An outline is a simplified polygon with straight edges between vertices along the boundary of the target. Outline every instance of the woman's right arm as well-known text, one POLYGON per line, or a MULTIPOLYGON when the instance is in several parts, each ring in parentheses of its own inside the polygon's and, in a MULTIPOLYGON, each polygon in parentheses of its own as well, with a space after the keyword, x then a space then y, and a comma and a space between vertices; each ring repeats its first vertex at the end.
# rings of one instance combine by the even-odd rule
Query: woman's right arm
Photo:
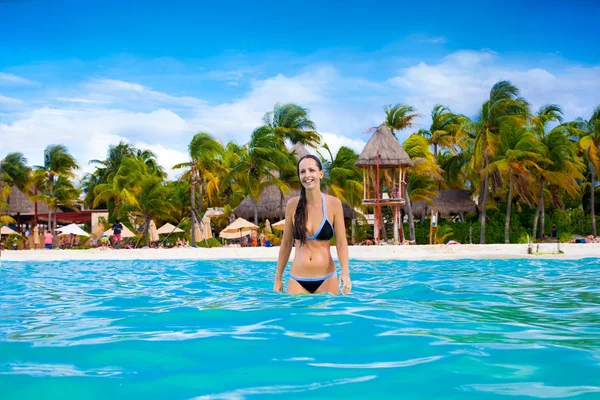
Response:
POLYGON ((297 198, 293 198, 288 201, 286 208, 285 222, 284 226, 283 235, 278 258, 278 261, 273 290, 277 292, 283 291, 283 283, 282 279, 284 271, 289 259, 293 245, 293 220, 298 199, 297 198))

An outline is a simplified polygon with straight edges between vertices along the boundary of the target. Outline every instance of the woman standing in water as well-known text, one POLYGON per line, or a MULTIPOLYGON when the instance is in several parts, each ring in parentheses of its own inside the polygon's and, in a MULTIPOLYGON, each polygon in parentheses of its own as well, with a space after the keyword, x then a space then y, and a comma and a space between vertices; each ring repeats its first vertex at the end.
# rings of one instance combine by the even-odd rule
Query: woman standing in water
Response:
POLYGON ((352 286, 348 266, 348 247, 341 201, 335 197, 327 195, 321 192, 320 187, 321 180, 324 176, 321 163, 318 158, 312 155, 308 155, 301 158, 298 163, 297 170, 302 187, 300 196, 292 198, 287 203, 284 232, 279 254, 278 262, 273 291, 283 291, 283 273, 290 256, 292 246, 295 240, 296 250, 295 255, 291 268, 287 292, 293 294, 330 292, 339 295, 339 284, 343 284, 342 292, 346 294, 350 291, 352 286), (336 272, 336 268, 330 253, 330 242, 335 232, 336 246, 339 262, 341 266, 341 274, 339 282, 336 272))

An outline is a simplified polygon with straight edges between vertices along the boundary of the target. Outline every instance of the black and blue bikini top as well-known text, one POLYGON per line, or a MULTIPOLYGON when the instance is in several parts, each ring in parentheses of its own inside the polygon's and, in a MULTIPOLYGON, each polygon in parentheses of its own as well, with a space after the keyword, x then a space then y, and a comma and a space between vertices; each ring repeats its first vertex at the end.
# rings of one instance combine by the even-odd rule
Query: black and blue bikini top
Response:
MULTIPOLYGON (((326 195, 322 194, 322 199, 323 219, 319 228, 316 233, 312 236, 307 234, 306 240, 330 240, 333 236, 334 232, 333 225, 329 220, 327 216, 326 204, 325 200, 325 196, 326 195)), ((298 236, 294 238, 299 240, 298 236)))

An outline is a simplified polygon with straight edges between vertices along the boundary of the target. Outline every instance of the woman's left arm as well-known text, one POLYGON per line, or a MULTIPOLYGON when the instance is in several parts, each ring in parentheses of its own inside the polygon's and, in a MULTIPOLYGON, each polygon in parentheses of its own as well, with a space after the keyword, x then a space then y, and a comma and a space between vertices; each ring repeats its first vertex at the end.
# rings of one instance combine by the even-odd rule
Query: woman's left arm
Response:
POLYGON ((339 199, 335 198, 334 226, 336 241, 336 249, 342 272, 340 279, 343 285, 342 292, 346 295, 351 289, 352 285, 349 270, 349 259, 348 244, 346 236, 346 232, 342 204, 339 199))

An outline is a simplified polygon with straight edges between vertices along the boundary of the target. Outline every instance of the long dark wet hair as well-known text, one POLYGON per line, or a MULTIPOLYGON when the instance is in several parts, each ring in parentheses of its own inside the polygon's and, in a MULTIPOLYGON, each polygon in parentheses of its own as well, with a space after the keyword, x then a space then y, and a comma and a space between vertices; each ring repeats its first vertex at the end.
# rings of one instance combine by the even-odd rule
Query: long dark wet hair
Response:
MULTIPOLYGON (((300 241, 301 246, 305 244, 307 232, 306 226, 307 216, 307 207, 306 190, 300 181, 301 187, 300 198, 296 209, 294 219, 293 236, 300 241)), ((297 173, 300 178, 300 163, 305 159, 310 158, 316 161, 319 171, 322 171, 322 165, 320 160, 316 156, 308 154, 299 159, 297 166, 297 173)))

